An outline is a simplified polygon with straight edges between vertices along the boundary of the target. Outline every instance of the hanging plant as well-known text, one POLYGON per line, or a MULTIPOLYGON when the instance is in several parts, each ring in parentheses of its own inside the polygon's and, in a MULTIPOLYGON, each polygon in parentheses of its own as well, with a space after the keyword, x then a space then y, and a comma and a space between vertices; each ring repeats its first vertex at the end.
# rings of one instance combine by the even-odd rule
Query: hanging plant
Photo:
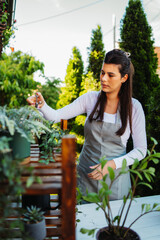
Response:
POLYGON ((14 20, 11 26, 7 26, 9 25, 7 24, 10 13, 7 12, 7 1, 1 1, 0 4, 0 55, 3 47, 4 48, 9 45, 10 38, 13 37, 14 37, 15 28, 14 24, 16 23, 16 20, 14 20))

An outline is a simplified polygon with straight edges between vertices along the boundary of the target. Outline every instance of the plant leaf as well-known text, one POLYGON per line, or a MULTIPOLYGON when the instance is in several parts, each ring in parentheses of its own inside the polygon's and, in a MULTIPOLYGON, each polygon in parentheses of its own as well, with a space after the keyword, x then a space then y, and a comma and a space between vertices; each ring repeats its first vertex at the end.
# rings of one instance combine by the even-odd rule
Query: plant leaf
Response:
POLYGON ((83 196, 83 199, 86 201, 96 203, 100 202, 100 198, 99 198, 98 194, 93 192, 94 193, 88 193, 87 196, 83 196))
POLYGON ((91 235, 94 237, 94 234, 96 229, 92 229, 90 230, 85 228, 81 228, 80 231, 82 234, 86 234, 91 235))
POLYGON ((29 187, 30 187, 34 181, 34 177, 32 176, 31 176, 27 179, 26 186, 29 187))
POLYGON ((133 164, 131 168, 132 169, 134 170, 139 164, 139 163, 138 159, 135 159, 133 164))
POLYGON ((114 180, 115 176, 115 174, 113 168, 109 167, 108 168, 109 176, 112 182, 114 180))
POLYGON ((144 185, 150 188, 151 189, 153 189, 151 185, 148 183, 143 182, 139 182, 137 185, 137 186, 140 185, 144 185))
POLYGON ((154 143, 156 146, 158 144, 157 140, 155 138, 151 137, 151 139, 154 143))
POLYGON ((138 176, 142 181, 143 179, 142 175, 136 170, 130 169, 129 169, 129 171, 137 175, 138 175, 138 176))

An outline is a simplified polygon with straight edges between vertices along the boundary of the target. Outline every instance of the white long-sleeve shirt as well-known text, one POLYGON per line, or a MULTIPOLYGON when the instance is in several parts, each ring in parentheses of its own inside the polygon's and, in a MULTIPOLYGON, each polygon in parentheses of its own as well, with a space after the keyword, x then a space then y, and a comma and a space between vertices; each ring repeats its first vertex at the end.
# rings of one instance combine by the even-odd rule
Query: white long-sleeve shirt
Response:
MULTIPOLYGON (((141 105, 139 101, 133 98, 132 99, 132 107, 133 105, 132 114, 132 130, 133 148, 130 152, 125 155, 121 157, 118 157, 113 159, 115 163, 116 167, 116 169, 121 168, 123 159, 125 158, 127 162, 127 166, 132 165, 135 159, 141 160, 145 157, 147 150, 146 130, 145 123, 145 119, 144 112, 141 105)), ((56 110, 55 110, 50 107, 45 103, 43 107, 39 110, 43 113, 45 119, 54 121, 56 123, 61 121, 61 119, 65 119, 67 120, 79 115, 82 114, 86 113, 88 118, 94 107, 98 97, 99 92, 93 91, 92 91, 83 95, 78 98, 72 103, 60 109, 56 110)), ((130 134, 130 130, 129 121, 126 128, 125 133, 121 136, 121 140, 124 146, 126 147, 130 134)), ((112 114, 104 113, 104 117, 103 121, 108 122, 115 123, 116 118, 116 114, 112 114)))

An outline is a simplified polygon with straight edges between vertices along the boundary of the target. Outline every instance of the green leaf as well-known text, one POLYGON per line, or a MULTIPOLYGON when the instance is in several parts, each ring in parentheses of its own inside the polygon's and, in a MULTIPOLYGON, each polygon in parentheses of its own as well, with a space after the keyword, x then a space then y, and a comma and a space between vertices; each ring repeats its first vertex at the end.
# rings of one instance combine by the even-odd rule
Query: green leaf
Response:
POLYGON ((155 168, 151 167, 150 166, 148 170, 147 168, 147 172, 151 174, 153 176, 155 176, 155 168))
POLYGON ((85 228, 81 228, 80 231, 82 234, 88 234, 90 236, 91 234, 94 238, 94 234, 96 229, 92 229, 90 230, 85 228))
POLYGON ((125 194, 123 197, 123 203, 125 204, 127 199, 126 198, 125 194))
POLYGON ((151 210, 151 205, 149 204, 147 204, 145 205, 146 209, 145 207, 145 212, 147 212, 151 210))
POLYGON ((159 159, 155 158, 152 158, 152 162, 153 160, 154 164, 158 164, 159 163, 159 159))
POLYGON ((114 216, 113 222, 119 221, 120 217, 121 216, 116 216, 115 218, 114 216))
POLYGON ((124 171, 126 169, 127 163, 126 159, 123 159, 122 164, 121 172, 122 171, 124 171))
POLYGON ((143 179, 143 178, 141 174, 136 170, 129 169, 129 171, 137 175, 138 175, 138 176, 142 181, 143 179))
POLYGON ((142 163, 142 166, 139 168, 142 170, 146 169, 148 165, 147 161, 146 163, 145 161, 143 165, 142 163))
POLYGON ((103 198, 102 202, 104 209, 106 209, 107 203, 105 198, 103 198))
POLYGON ((107 189, 109 188, 107 183, 103 181, 100 181, 100 182, 102 186, 105 190, 109 190, 107 189))
POLYGON ((101 164, 101 165, 102 170, 108 161, 105 157, 105 156, 99 160, 101 164))
POLYGON ((154 143, 156 146, 158 144, 157 140, 155 138, 151 137, 151 139, 154 143))
POLYGON ((111 195, 112 194, 112 190, 108 189, 110 190, 105 191, 105 194, 108 198, 108 195, 111 195))
POLYGON ((15 131, 15 122, 13 120, 9 120, 8 117, 5 116, 6 125, 8 129, 10 134, 13 136, 15 131))
POLYGON ((130 174, 133 184, 134 186, 135 184, 135 178, 133 174, 130 174))
POLYGON ((160 153, 156 153, 150 156, 155 157, 160 158, 160 153))
POLYGON ((145 211, 144 210, 145 204, 142 204, 141 207, 141 212, 145 211))
POLYGON ((151 155, 151 153, 149 149, 147 149, 147 154, 150 155, 151 155))
POLYGON ((152 207, 152 209, 156 208, 159 204, 158 203, 154 203, 152 207))
POLYGON ((160 206, 156 208, 156 211, 160 211, 160 206))
POLYGON ((144 185, 150 188, 151 189, 153 189, 151 185, 149 183, 141 182, 137 184, 137 186, 140 185, 144 185))
POLYGON ((138 159, 135 159, 133 164, 131 168, 132 169, 134 170, 136 168, 138 168, 136 167, 140 164, 139 163, 138 159))
POLYGON ((35 179, 36 182, 40 184, 42 184, 42 179, 38 176, 36 176, 35 179))
POLYGON ((103 181, 105 182, 108 175, 107 173, 104 177, 103 175, 103 181))
POLYGON ((32 176, 31 176, 27 179, 26 186, 29 187, 30 187, 34 181, 34 177, 32 176))
POLYGON ((93 192, 94 193, 88 193, 87 196, 83 196, 83 198, 84 200, 89 202, 96 203, 100 202, 100 198, 99 198, 98 194, 93 192))
POLYGON ((149 182, 151 182, 151 180, 150 175, 146 172, 144 172, 144 175, 149 182))
POLYGON ((109 176, 112 182, 114 180, 115 176, 115 174, 113 168, 109 167, 108 168, 109 176))

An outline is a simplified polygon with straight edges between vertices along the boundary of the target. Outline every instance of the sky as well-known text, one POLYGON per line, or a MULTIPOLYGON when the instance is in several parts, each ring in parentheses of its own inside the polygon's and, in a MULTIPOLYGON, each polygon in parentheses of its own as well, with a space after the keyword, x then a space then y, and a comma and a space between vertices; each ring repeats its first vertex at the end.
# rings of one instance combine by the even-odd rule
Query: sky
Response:
MULTIPOLYGON (((119 32, 120 22, 125 13, 125 10, 128 4, 128 0, 16 0, 16 9, 15 13, 16 25, 15 38, 11 40, 10 46, 14 47, 15 51, 21 50, 23 53, 27 53, 35 57, 35 59, 43 62, 45 66, 44 70, 47 77, 53 77, 60 78, 63 82, 64 80, 69 59, 72 55, 72 50, 75 45, 78 48, 82 56, 85 68, 87 65, 87 57, 88 59, 87 48, 90 46, 92 30, 97 28, 97 24, 101 26, 103 35, 103 41, 106 52, 113 49, 113 24, 115 18, 116 26, 116 41, 120 40, 119 32)), ((155 46, 160 46, 160 0, 142 0, 142 2, 147 18, 149 24, 152 28, 153 36, 155 40, 155 46)), ((35 80, 40 81, 43 85, 44 81, 42 78, 38 77, 39 73, 35 74, 35 80)), ((10 51, 9 47, 6 51, 10 51)))

